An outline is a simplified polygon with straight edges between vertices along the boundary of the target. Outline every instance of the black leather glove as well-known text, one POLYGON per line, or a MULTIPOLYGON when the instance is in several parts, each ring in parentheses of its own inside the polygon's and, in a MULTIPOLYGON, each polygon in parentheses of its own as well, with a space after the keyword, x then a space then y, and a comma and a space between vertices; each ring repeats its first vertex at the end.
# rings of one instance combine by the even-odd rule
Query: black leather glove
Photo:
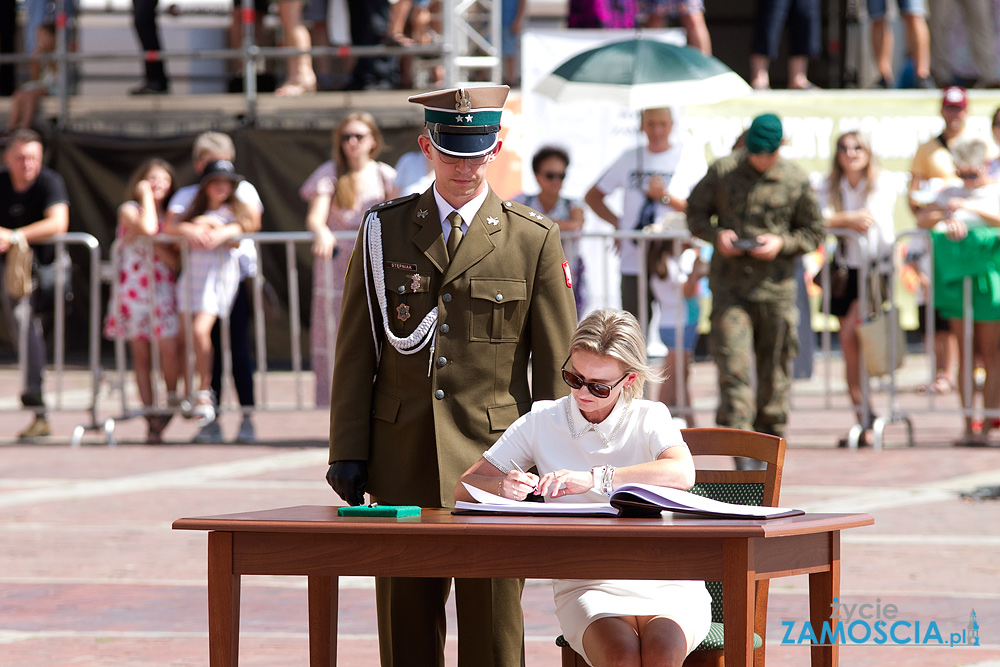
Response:
POLYGON ((355 506, 364 504, 364 493, 368 478, 367 462, 363 460, 341 460, 331 464, 326 476, 328 483, 339 496, 350 505, 355 506))

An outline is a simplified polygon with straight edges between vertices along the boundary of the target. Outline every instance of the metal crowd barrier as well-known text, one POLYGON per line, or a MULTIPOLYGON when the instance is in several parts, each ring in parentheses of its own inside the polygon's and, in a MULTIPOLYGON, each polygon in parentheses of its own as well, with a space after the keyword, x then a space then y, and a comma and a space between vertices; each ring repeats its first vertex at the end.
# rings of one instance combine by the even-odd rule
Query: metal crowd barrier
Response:
MULTIPOLYGON (((83 246, 89 251, 90 259, 88 282, 92 294, 99 294, 100 278, 100 252, 98 239, 87 233, 67 233, 32 243, 33 248, 40 245, 53 245, 55 254, 53 327, 54 351, 52 367, 54 389, 43 393, 54 395, 54 403, 45 405, 47 410, 59 411, 68 410, 64 402, 65 388, 66 310, 66 295, 69 291, 70 271, 73 264, 67 252, 67 246, 83 246)), ((96 422, 96 408, 101 374, 100 357, 100 305, 95 298, 90 300, 88 323, 88 361, 91 383, 88 411, 92 422, 96 422)), ((21 382, 21 391, 26 386, 30 319, 27 314, 31 314, 30 295, 22 298, 14 306, 18 335, 17 346, 19 375, 21 382)))
MULTIPOLYGON (((566 239, 600 238, 610 242, 635 241, 639 246, 638 308, 640 324, 644 332, 648 332, 651 316, 648 307, 648 280, 647 251, 649 243, 660 240, 686 241, 694 239, 687 230, 673 228, 654 232, 637 230, 591 231, 563 234, 566 239)), ((868 407, 872 381, 860 356, 862 400, 862 422, 872 421, 873 445, 878 451, 882 448, 884 429, 893 423, 904 423, 907 428, 909 445, 914 445, 912 423, 908 415, 901 411, 898 405, 895 373, 888 374, 889 413, 872 419, 868 407)), ((857 243, 861 254, 859 273, 858 300, 866 304, 868 286, 868 274, 872 261, 866 239, 856 232, 849 230, 827 230, 832 236, 847 238, 857 243)), ((822 360, 824 365, 823 408, 833 410, 847 409, 854 413, 854 405, 841 408, 834 406, 832 400, 835 393, 831 385, 832 369, 831 333, 827 325, 821 333, 822 360)), ((677 353, 678 360, 673 377, 666 380, 675 382, 678 403, 685 403, 685 372, 681 360, 685 352, 682 327, 675 327, 675 341, 662 341, 677 353)), ((819 275, 823 292, 821 313, 828 321, 830 317, 830 287, 829 262, 825 262, 819 275)), ((603 293, 610 297, 608 259, 613 250, 609 249, 602 256, 602 264, 593 271, 588 266, 588 276, 598 272, 604 283, 603 293)), ((895 270, 889 277, 889 318, 898 327, 897 306, 895 296, 895 270)), ((856 449, 864 430, 861 423, 855 423, 850 428, 847 438, 849 448, 856 449)), ((890 360, 892 367, 903 351, 897 350, 895 331, 890 344, 890 360)), ((694 411, 694 407, 669 406, 673 415, 685 417, 694 411)), ((675 257, 680 253, 680 244, 675 244, 675 257)), ((603 303, 590 305, 612 305, 607 297, 603 303)), ((680 298, 682 288, 679 284, 677 288, 680 298)))
MULTIPOLYGON (((440 42, 435 44, 398 46, 386 45, 361 46, 343 45, 321 47, 316 45, 307 50, 290 47, 267 47, 256 44, 255 26, 257 18, 253 0, 239 1, 242 43, 238 48, 148 51, 123 54, 119 52, 70 52, 68 34, 73 28, 72 19, 65 9, 66 0, 55 0, 56 46, 55 54, 36 57, 41 62, 55 62, 59 108, 57 126, 63 129, 69 116, 70 78, 70 64, 91 61, 154 62, 181 59, 241 59, 244 72, 255 72, 261 60, 309 54, 315 57, 330 56, 342 59, 387 56, 439 56, 444 64, 444 86, 457 85, 463 75, 479 72, 477 80, 483 80, 482 72, 487 70, 489 80, 499 84, 501 75, 501 21, 500 2, 487 3, 485 10, 469 0, 443 0, 440 17, 442 33, 440 42)), ((257 116, 258 94, 256 77, 246 75, 244 79, 245 121, 252 125, 257 116)), ((36 58, 30 54, 0 54, 0 64, 28 62, 36 58)))
MULTIPOLYGON (((937 405, 937 394, 929 389, 926 393, 928 399, 927 410, 956 413, 969 418, 974 418, 978 412, 985 418, 1000 418, 1000 410, 984 408, 977 411, 974 406, 974 392, 975 388, 973 344, 974 314, 972 308, 972 278, 967 276, 963 281, 963 300, 962 339, 964 354, 964 373, 958 379, 966 396, 970 397, 969 408, 961 407, 957 410, 941 408, 937 405)), ((925 339, 924 343, 928 364, 928 389, 937 375, 937 362, 934 341, 936 333, 936 294, 934 288, 934 249, 930 231, 916 228, 899 233, 895 242, 899 246, 908 241, 918 240, 927 256, 927 263, 929 267, 925 303, 921 307, 925 309, 925 339)), ((985 369, 989 372, 1000 372, 1000 369, 985 369)))
MULTIPOLYGON (((256 347, 256 371, 254 379, 258 396, 254 410, 313 409, 304 398, 303 358, 297 244, 313 243, 313 233, 304 232, 260 233, 240 237, 251 239, 258 251, 258 271, 252 281, 253 307, 252 314, 256 347), (285 251, 291 367, 294 385, 294 403, 278 405, 272 402, 269 387, 271 378, 267 350, 268 329, 264 311, 265 255, 259 252, 264 245, 283 245, 285 251)), ((668 229, 651 233, 640 231, 590 231, 565 234, 566 240, 601 239, 608 245, 599 266, 587 268, 589 277, 605 281, 603 293, 611 298, 608 264, 611 242, 635 241, 639 246, 639 299, 640 319, 644 331, 649 331, 647 244, 660 240, 691 240, 687 230, 668 229)), ((92 381, 91 424, 77 427, 71 443, 78 445, 85 430, 103 430, 110 444, 114 445, 114 421, 146 415, 148 410, 130 408, 124 390, 127 371, 123 340, 116 345, 116 369, 123 389, 120 414, 102 422, 96 418, 101 375, 100 358, 100 298, 90 299, 90 362, 92 381)), ((882 449, 885 428, 896 423, 906 424, 910 446, 914 443, 911 417, 899 409, 896 378, 894 372, 886 375, 890 407, 888 414, 872 419, 875 450, 882 449)), ((57 246, 57 255, 64 256, 66 244, 87 244, 91 253, 90 287, 93 295, 100 295, 99 249, 95 239, 87 234, 68 234, 49 241, 57 246)), ((55 409, 62 409, 62 382, 65 340, 64 303, 56 300, 55 409)), ((223 396, 219 397, 219 410, 232 408, 231 352, 227 333, 228 317, 219 317, 222 328, 223 396)), ((859 269, 859 300, 866 302, 871 259, 865 239, 855 232, 832 230, 831 235, 858 243, 862 259, 859 269)), ((823 383, 824 409, 840 409, 832 405, 830 331, 825 326, 821 335, 825 377, 823 383)), ((932 380, 935 366, 934 350, 933 282, 931 278, 924 308, 928 309, 925 346, 932 380)), ((898 235, 893 248, 894 270, 900 259, 899 246, 913 238, 923 238, 927 247, 929 265, 933 272, 933 249, 925 230, 907 230, 898 235)), ((967 389, 972 387, 972 329, 971 308, 967 308, 964 326, 967 361, 964 382, 967 389)), ((823 293, 821 314, 829 318, 830 263, 825 262, 819 275, 823 293)), ((868 420, 867 406, 872 388, 864 363, 860 367, 862 394, 862 421, 868 420)), ((896 269, 889 276, 889 318, 898 327, 898 307, 895 291, 896 269)), ((685 382, 683 364, 678 362, 674 378, 679 403, 684 403, 685 382)), ((675 341, 665 341, 683 359, 685 351, 682 327, 675 327, 675 341)), ((333 263, 327 262, 323 289, 332 300, 334 280, 333 263)), ((326 327, 328 341, 332 336, 335 326, 333 308, 326 308, 326 319, 313 325, 326 327)), ((862 435, 862 424, 853 424, 848 437, 849 447, 856 447, 862 435)), ((155 339, 152 343, 153 376, 158 380, 160 371, 155 339)), ((904 352, 896 348, 896 335, 890 337, 890 364, 904 352)), ((344 231, 333 234, 339 242, 355 240, 356 231, 344 231)), ((61 264, 56 275, 57 292, 67 279, 65 266, 61 264)), ((163 411, 164 405, 158 394, 158 383, 154 382, 154 409, 163 411)), ((26 329, 19 344, 19 359, 26 359, 26 329)), ((178 243, 178 238, 160 235, 149 242, 178 243)), ((971 281, 966 279, 966 304, 971 304, 971 281)), ((681 417, 694 408, 671 407, 681 417)), ((928 409, 935 409, 935 394, 928 393, 928 409)), ((1000 416, 1000 410, 988 410, 982 413, 989 417, 1000 416)), ((972 416, 972 407, 960 411, 967 416, 972 416)), ((113 246, 112 257, 118 258, 117 243, 113 246)), ((187 365, 193 364, 189 343, 187 365)), ((679 242, 674 249, 675 256, 681 251, 679 242)), ((191 332, 189 328, 184 333, 190 343, 191 332)))
MULTIPOLYGON (((236 240, 251 239, 257 251, 258 269, 251 281, 256 363, 254 382, 258 391, 254 411, 290 409, 300 411, 314 408, 304 401, 303 353, 301 342, 301 311, 297 244, 313 244, 313 232, 265 232, 239 236, 236 240), (285 250, 291 364, 294 384, 294 405, 274 406, 270 400, 267 346, 267 327, 264 305, 265 272, 261 247, 267 245, 283 245, 285 250)), ((115 371, 121 391, 119 413, 89 427, 77 426, 71 444, 78 446, 86 429, 102 430, 109 446, 116 446, 115 429, 117 422, 153 414, 174 413, 192 413, 187 405, 167 405, 160 396, 161 369, 158 339, 153 337, 150 342, 153 403, 147 407, 130 407, 127 388, 128 368, 124 339, 115 340, 115 371)), ((228 313, 219 315, 221 349, 216 351, 222 358, 222 396, 217 397, 219 412, 233 408, 232 351, 230 346, 228 313)), ((122 242, 117 240, 112 246, 110 275, 112 280, 111 303, 117 313, 118 280, 122 242)), ((181 326, 181 333, 185 338, 185 358, 181 360, 188 377, 194 378, 193 332, 191 327, 181 326)), ((183 264, 187 261, 190 250, 186 240, 180 237, 161 234, 154 237, 135 241, 142 243, 180 245, 183 264)), ((324 264, 324 295, 332 301, 334 290, 333 262, 327 260, 324 264)), ((333 307, 328 307, 322 326, 326 328, 327 340, 331 340, 335 331, 333 307)), ((339 243, 356 240, 357 231, 334 231, 334 236, 339 243)), ((186 273, 178 279, 177 285, 183 289, 191 274, 186 273)), ((155 309, 155 290, 150 290, 150 307, 155 309)), ((148 266, 148 274, 152 274, 153 266, 148 266)), ((220 254, 220 263, 227 260, 220 254)), ((185 383, 187 393, 192 393, 185 383)))
MULTIPOLYGON (((873 447, 877 450, 882 450, 884 429, 892 423, 904 423, 907 428, 909 445, 914 446, 912 421, 899 407, 895 371, 888 375, 889 414, 873 418, 870 409, 871 382, 863 354, 859 349, 859 366, 861 394, 861 423, 852 424, 846 440, 850 449, 857 449, 864 432, 863 424, 870 423, 873 434, 873 447)), ((858 302, 867 309, 868 297, 869 273, 882 258, 873 255, 865 237, 856 231, 844 229, 828 229, 828 234, 859 247, 860 265, 858 269, 858 302)), ((890 308, 887 314, 892 326, 890 338, 888 342, 890 367, 895 368, 905 351, 897 348, 899 322, 895 286, 897 271, 896 262, 899 257, 895 243, 891 254, 892 268, 888 275, 888 301, 890 308)), ((825 407, 831 409, 831 332, 829 326, 824 326, 821 335, 821 347, 824 360, 824 385, 825 407)), ((831 317, 830 311, 831 291, 830 276, 831 262, 826 260, 821 269, 822 302, 820 313, 826 319, 831 317)))

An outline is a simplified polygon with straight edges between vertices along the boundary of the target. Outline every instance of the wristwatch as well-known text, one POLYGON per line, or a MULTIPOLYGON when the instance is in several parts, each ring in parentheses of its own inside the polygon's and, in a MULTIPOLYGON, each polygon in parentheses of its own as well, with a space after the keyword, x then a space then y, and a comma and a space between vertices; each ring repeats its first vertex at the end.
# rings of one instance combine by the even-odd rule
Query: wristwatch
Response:
POLYGON ((660 199, 661 203, 665 205, 669 206, 671 201, 671 196, 670 198, 669 194, 664 194, 660 199))

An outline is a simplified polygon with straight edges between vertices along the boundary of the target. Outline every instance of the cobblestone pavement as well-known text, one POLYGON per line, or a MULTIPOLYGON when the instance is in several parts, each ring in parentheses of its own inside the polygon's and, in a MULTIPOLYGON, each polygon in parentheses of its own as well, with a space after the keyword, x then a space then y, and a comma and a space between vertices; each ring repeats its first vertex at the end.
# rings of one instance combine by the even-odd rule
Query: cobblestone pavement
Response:
MULTIPOLYGON (((115 430, 118 447, 107 447, 101 430, 87 431, 80 448, 68 445, 75 426, 89 422, 87 377, 77 371, 66 374, 66 411, 52 415, 53 435, 31 444, 13 440, 31 417, 16 410, 16 372, 0 370, 0 635, 0 666, 50 665, 207 665, 206 535, 169 529, 175 518, 304 504, 334 504, 340 501, 325 485, 327 416, 324 411, 290 410, 296 387, 288 374, 271 375, 269 393, 277 410, 254 414, 258 444, 191 445, 198 426, 177 417, 166 432, 167 446, 143 446, 144 428, 138 419, 119 421, 115 430)), ((912 417, 915 444, 910 448, 902 422, 888 426, 884 451, 836 449, 836 442, 851 426, 838 366, 831 367, 831 398, 824 397, 824 368, 818 367, 813 380, 796 382, 781 504, 816 511, 864 511, 875 516, 876 525, 843 534, 842 600, 847 604, 896 605, 898 618, 919 622, 923 636, 933 622, 945 639, 965 628, 975 608, 981 646, 844 646, 840 664, 852 666, 910 666, 1000 665, 1000 501, 966 502, 959 494, 1000 484, 1000 448, 953 448, 960 424, 954 394, 931 399, 914 391, 924 373, 921 357, 911 357, 899 376, 898 410, 912 417)), ((275 667, 308 665, 305 580, 301 578, 246 577, 242 602, 241 665, 275 667)), ((805 576, 776 580, 770 589, 767 665, 778 667, 808 664, 809 649, 783 642, 787 630, 794 641, 807 614, 807 580, 805 576)), ((341 581, 340 665, 378 665, 371 580, 346 578, 341 581)), ((559 665, 550 585, 544 581, 529 581, 524 594, 529 667, 559 665)), ((697 424, 711 425, 715 391, 713 366, 698 362, 693 377, 697 424)), ((102 386, 99 418, 115 415, 115 394, 102 386)), ((223 434, 232 440, 240 422, 236 414, 222 416, 223 434)), ((890 414, 887 396, 879 393, 875 403, 880 414, 890 414)), ((449 664, 454 664, 455 642, 449 635, 449 664)))

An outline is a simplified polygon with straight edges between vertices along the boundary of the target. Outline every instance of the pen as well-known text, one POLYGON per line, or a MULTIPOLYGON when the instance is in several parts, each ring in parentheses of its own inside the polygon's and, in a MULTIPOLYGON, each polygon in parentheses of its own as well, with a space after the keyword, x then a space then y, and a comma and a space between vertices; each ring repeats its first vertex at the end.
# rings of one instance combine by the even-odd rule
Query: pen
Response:
MULTIPOLYGON (((515 469, 523 474, 526 474, 524 470, 513 460, 511 460, 511 463, 515 469)), ((532 487, 532 492, 535 493, 537 492, 537 486, 532 487)))

